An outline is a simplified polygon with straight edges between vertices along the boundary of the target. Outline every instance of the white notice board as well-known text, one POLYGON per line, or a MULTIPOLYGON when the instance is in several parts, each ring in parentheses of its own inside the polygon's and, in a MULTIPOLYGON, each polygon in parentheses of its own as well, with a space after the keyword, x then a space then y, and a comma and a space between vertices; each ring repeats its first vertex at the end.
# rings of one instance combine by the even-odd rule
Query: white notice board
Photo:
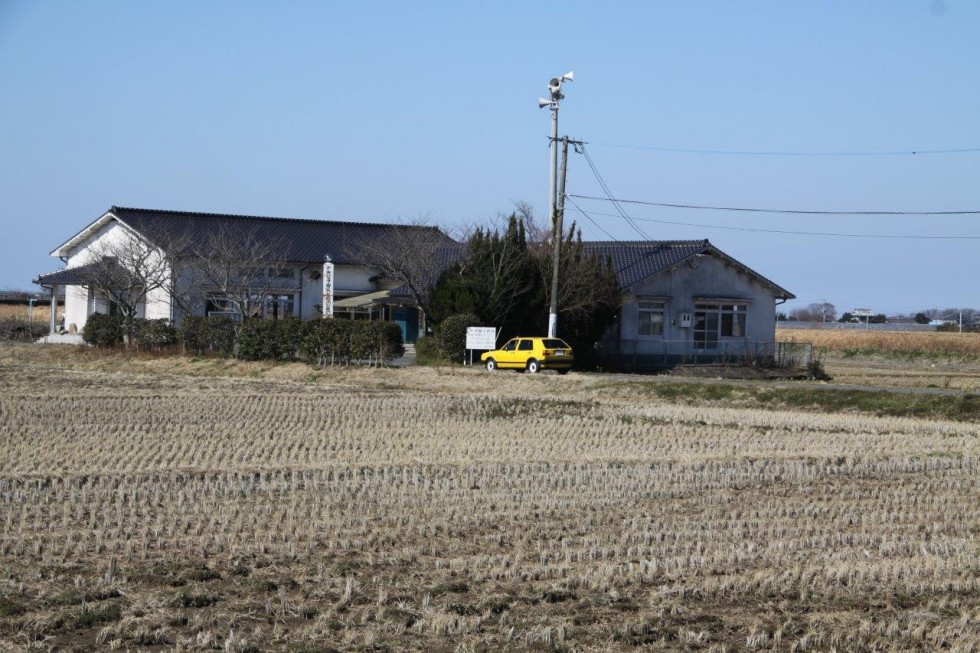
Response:
POLYGON ((466 334, 466 349, 471 350, 492 350, 496 348, 496 329, 493 327, 468 327, 466 334))

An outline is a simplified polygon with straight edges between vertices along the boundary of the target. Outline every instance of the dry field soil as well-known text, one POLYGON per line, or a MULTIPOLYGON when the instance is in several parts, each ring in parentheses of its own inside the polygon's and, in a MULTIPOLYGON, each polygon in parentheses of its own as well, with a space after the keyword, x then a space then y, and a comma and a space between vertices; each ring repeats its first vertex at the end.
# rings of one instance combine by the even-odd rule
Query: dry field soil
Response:
POLYGON ((0 354, 0 650, 77 651, 626 651, 635 649, 729 651, 979 650, 980 644, 980 431, 967 398, 937 397, 917 417, 879 415, 866 404, 851 409, 746 400, 599 375, 526 375, 440 368, 315 370, 303 364, 268 365, 182 358, 131 358, 34 345, 2 345, 0 354))

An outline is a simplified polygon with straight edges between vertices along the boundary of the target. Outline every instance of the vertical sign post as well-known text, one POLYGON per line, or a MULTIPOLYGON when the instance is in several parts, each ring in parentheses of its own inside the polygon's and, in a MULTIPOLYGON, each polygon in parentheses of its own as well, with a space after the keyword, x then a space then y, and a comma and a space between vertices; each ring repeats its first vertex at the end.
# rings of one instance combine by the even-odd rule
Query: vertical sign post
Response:
POLYGON ((322 289, 323 287, 322 310, 323 318, 333 317, 333 310, 334 304, 333 300, 334 294, 334 265, 329 255, 325 255, 322 273, 322 289))

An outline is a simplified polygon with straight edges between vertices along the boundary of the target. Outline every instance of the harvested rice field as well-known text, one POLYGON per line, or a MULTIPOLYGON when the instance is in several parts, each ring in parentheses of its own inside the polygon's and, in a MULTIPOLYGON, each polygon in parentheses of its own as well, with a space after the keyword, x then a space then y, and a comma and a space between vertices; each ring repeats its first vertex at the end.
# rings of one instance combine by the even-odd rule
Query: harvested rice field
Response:
POLYGON ((787 405, 743 405, 725 396, 708 401, 607 375, 528 375, 439 368, 313 370, 306 365, 241 365, 226 361, 95 357, 47 347, 6 345, 0 356, 0 650, 155 651, 628 651, 643 647, 679 651, 978 650, 980 644, 980 427, 969 418, 881 416, 865 410, 815 410, 787 405))

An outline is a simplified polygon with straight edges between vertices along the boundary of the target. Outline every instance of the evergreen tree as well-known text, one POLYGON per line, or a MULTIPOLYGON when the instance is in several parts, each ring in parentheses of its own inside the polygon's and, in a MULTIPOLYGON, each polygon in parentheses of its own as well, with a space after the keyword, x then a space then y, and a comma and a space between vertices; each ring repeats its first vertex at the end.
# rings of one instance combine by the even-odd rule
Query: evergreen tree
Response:
MULTIPOLYGON (((452 315, 470 313, 476 315, 482 324, 500 329, 499 343, 518 335, 543 335, 547 332, 553 259, 551 245, 546 243, 529 243, 523 222, 512 214, 505 231, 478 228, 469 239, 467 257, 444 271, 433 291, 430 306, 433 319, 438 323, 452 315)), ((611 262, 588 254, 579 232, 573 225, 563 240, 559 269, 558 334, 576 350, 576 360, 591 362, 595 344, 614 319, 620 304, 618 283, 611 262)))
POLYGON ((541 302, 543 291, 523 224, 512 214, 505 232, 501 234, 498 230, 477 229, 468 241, 468 257, 449 267, 441 276, 433 292, 430 307, 433 318, 437 323, 454 314, 471 313, 479 317, 483 324, 501 329, 501 340, 517 335, 537 333, 542 328, 535 320, 540 314, 533 309, 541 302))

